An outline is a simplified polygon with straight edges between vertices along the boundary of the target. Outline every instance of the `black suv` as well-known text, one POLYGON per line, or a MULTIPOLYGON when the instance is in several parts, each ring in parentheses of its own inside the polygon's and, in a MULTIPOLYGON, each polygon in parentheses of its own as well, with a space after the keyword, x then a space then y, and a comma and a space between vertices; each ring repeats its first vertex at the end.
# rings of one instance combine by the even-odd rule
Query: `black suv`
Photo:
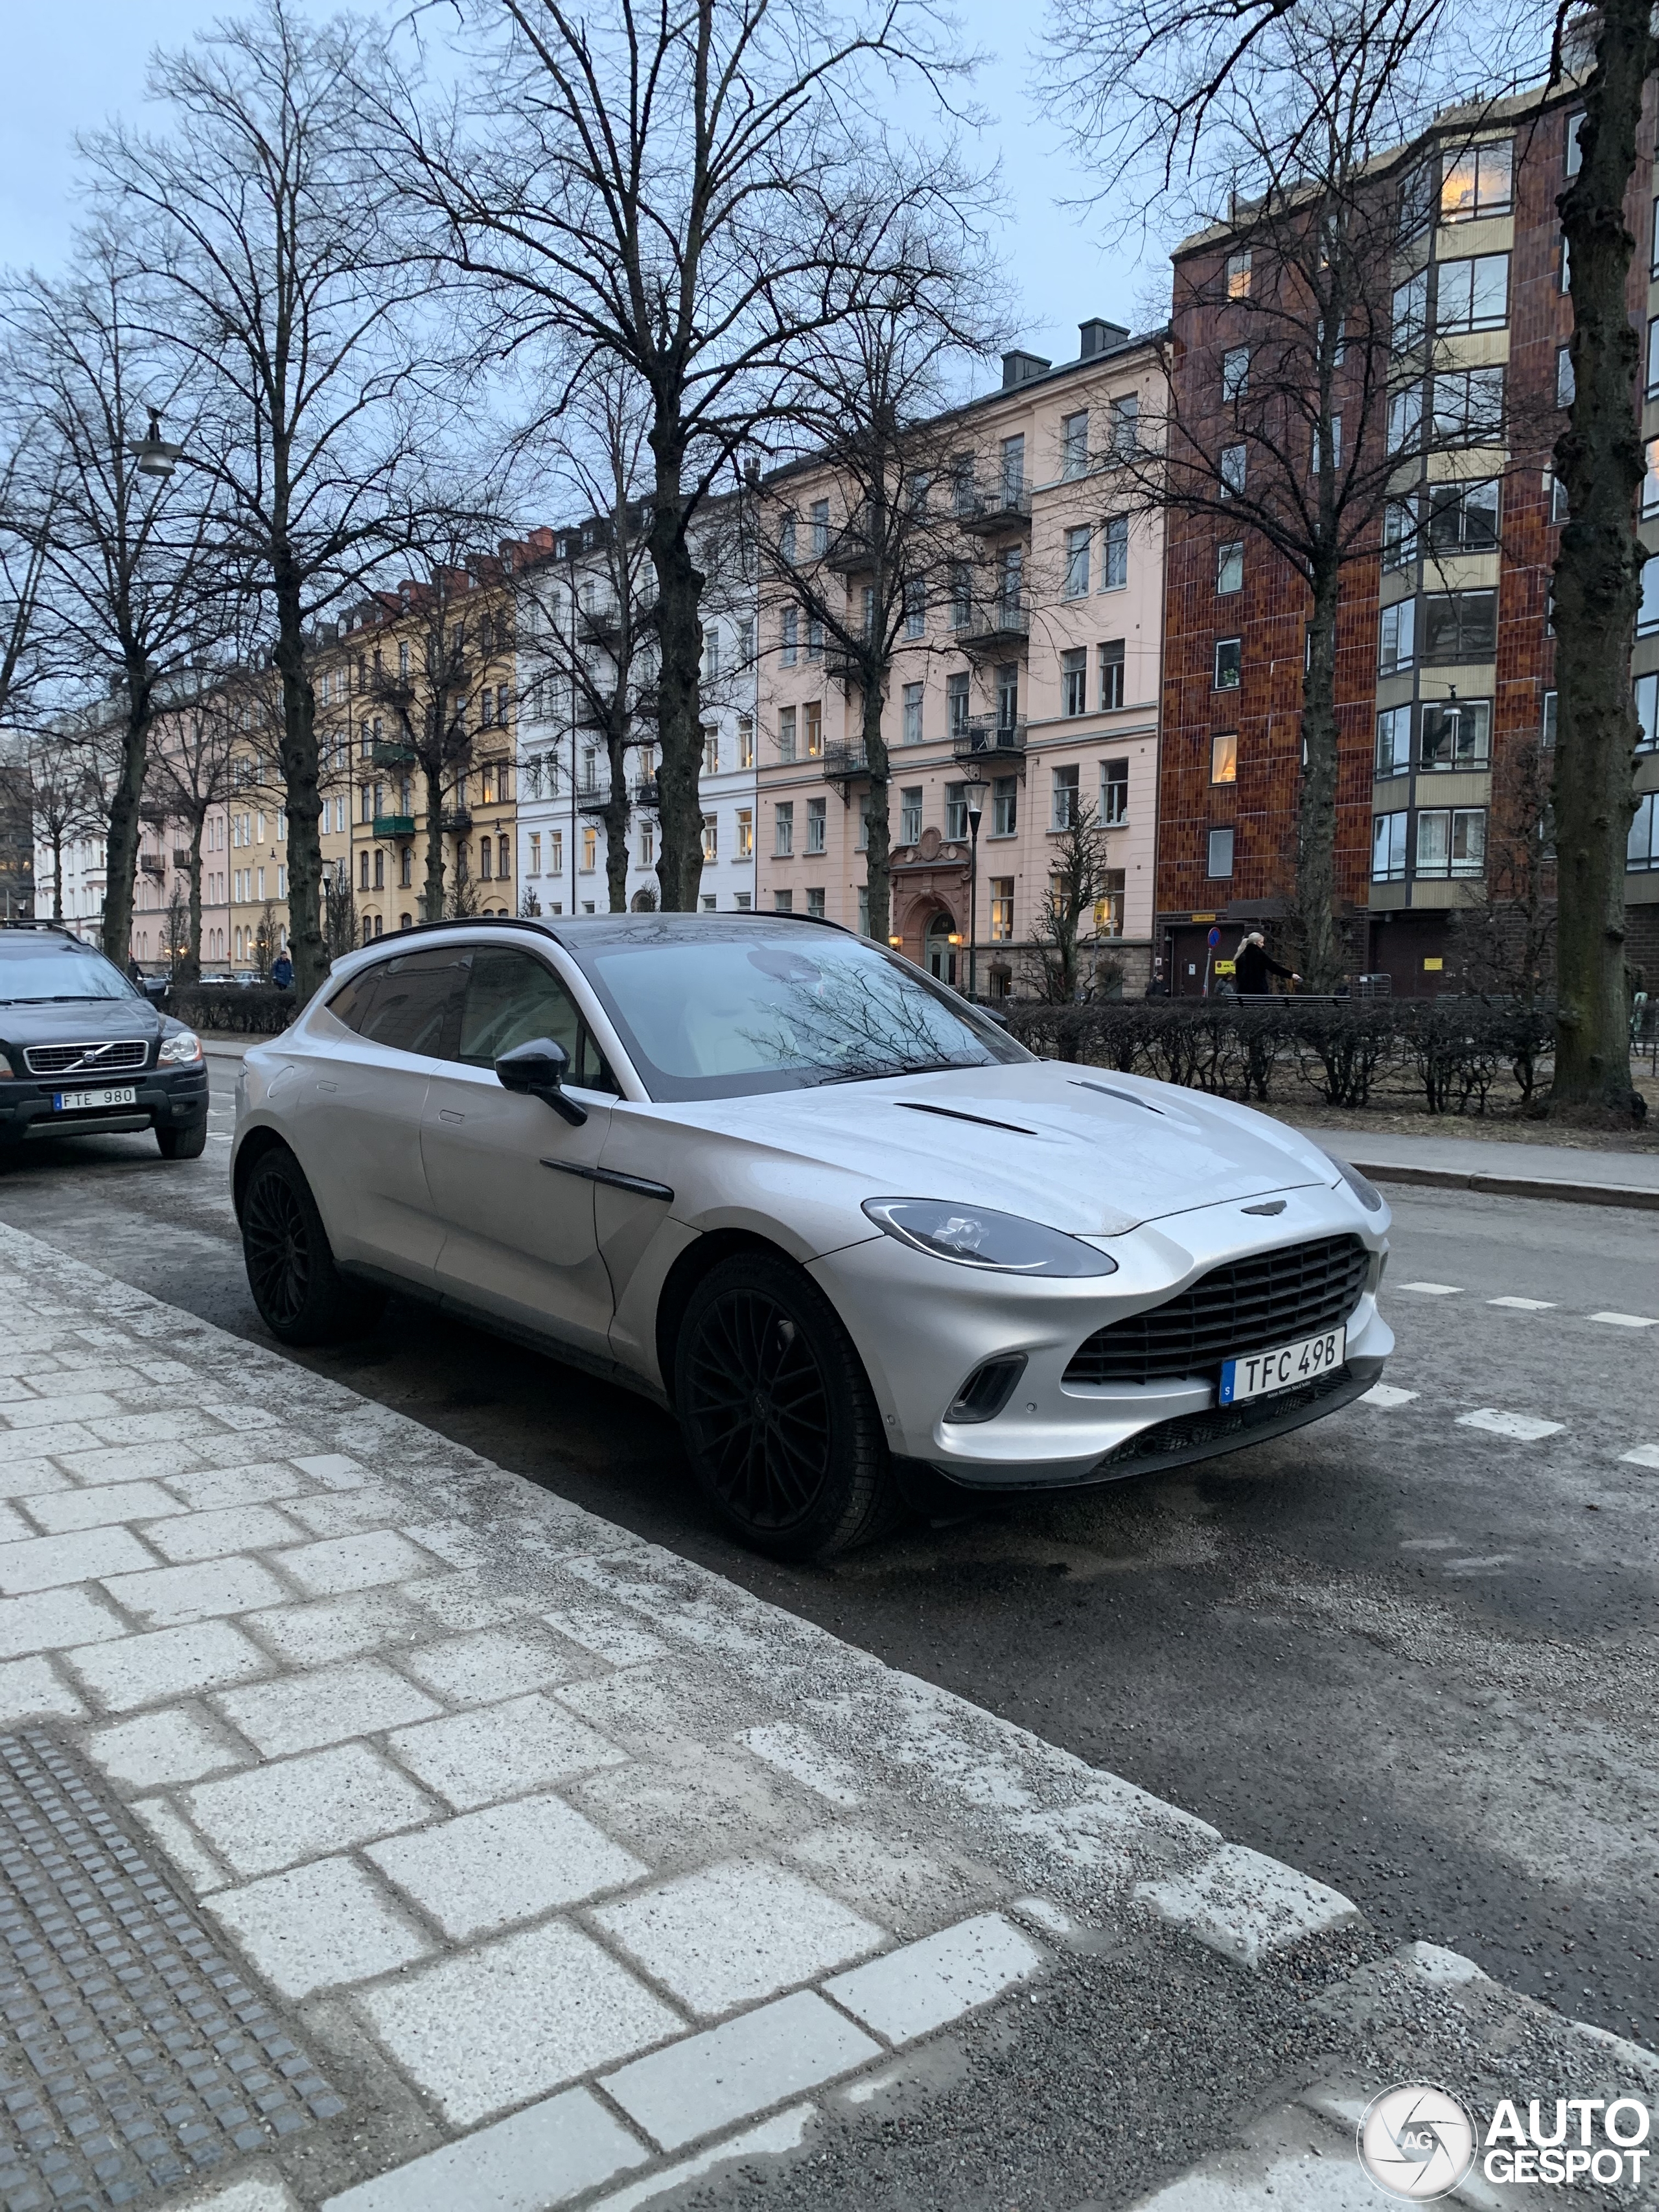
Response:
POLYGON ((205 1150, 209 1085, 200 1041, 185 1025, 161 1012, 103 955, 56 925, 0 925, 0 1151, 33 1135, 128 1132, 153 1127, 164 1158, 197 1158, 205 1150))

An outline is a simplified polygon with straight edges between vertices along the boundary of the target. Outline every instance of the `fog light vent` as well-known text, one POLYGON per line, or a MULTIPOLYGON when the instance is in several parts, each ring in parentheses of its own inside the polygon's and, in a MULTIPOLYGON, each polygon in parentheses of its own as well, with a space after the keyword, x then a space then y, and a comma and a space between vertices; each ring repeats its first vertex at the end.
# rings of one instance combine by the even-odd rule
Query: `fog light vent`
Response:
POLYGON ((1024 1353, 1009 1353, 989 1359, 974 1371, 945 1414, 946 1422, 960 1424, 981 1423, 992 1419, 1004 1408, 1028 1364, 1024 1353))

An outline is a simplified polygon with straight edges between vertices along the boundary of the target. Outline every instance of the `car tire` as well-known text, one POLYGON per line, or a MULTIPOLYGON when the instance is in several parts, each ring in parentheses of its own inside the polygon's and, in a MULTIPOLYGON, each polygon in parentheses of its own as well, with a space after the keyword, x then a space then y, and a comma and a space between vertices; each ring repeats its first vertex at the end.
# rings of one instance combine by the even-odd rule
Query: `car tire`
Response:
POLYGON ((204 1155, 208 1133, 206 1119, 204 1115, 198 1123, 172 1127, 157 1127, 155 1133, 162 1158, 169 1160, 185 1160, 197 1158, 204 1155))
POLYGON ((781 1256, 747 1251, 719 1262, 694 1288, 678 1333, 674 1358, 675 1401, 698 1487, 713 1513, 744 1545, 778 1559, 827 1561, 884 1534, 898 1515, 899 1503, 878 1411, 860 1357, 832 1307, 801 1270, 781 1256))
POLYGON ((245 1261, 250 1288, 262 1320, 280 1341, 298 1346, 345 1341, 372 1327, 385 1304, 385 1292, 343 1276, 336 1265, 323 1221, 302 1170, 292 1153, 282 1147, 269 1151, 256 1163, 244 1194, 241 1212, 245 1261))

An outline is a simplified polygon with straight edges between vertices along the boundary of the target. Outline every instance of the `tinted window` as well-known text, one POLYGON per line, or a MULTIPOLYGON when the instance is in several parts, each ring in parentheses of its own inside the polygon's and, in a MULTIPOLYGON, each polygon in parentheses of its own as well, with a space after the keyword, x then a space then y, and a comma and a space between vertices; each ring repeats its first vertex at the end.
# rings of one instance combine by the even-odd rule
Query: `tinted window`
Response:
POLYGON ((142 995, 112 963, 93 948, 56 938, 33 936, 18 930, 0 935, 0 1002, 126 1000, 142 995))
POLYGON ((473 954, 461 1026, 459 1059, 485 1066, 519 1045, 546 1037, 563 1046, 570 1063, 569 1080, 579 1086, 612 1091, 617 1086, 561 981, 544 963, 530 955, 508 949, 481 948, 473 954))
POLYGON ((328 1012, 368 1042, 431 1058, 452 1056, 469 957, 461 948, 452 946, 404 955, 358 975, 329 1002, 328 1012))

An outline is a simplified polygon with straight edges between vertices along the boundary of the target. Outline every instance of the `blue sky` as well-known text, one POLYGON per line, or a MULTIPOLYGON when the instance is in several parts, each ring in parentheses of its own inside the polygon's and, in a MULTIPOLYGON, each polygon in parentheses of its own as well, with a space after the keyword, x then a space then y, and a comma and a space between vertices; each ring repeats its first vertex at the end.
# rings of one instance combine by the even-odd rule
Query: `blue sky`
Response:
MULTIPOLYGON (((204 19, 235 9, 216 0, 58 0, 56 6, 15 4, 6 11, 7 123, 0 137, 0 264, 58 264, 75 221, 73 136, 117 112, 136 116, 141 109, 145 58, 155 44, 181 44, 204 19)), ((1037 10, 1000 0, 957 0, 969 41, 994 57, 980 83, 979 101, 995 112, 985 139, 988 153, 1000 153, 1011 219, 1001 245, 1019 313, 1022 343, 1056 360, 1075 357, 1078 321, 1094 315, 1140 327, 1161 276, 1155 256, 1139 264, 1130 250, 1097 247, 1088 224, 1055 204, 1079 191, 1083 173, 1062 151, 1025 88, 1028 70, 1025 41, 1037 10)))

